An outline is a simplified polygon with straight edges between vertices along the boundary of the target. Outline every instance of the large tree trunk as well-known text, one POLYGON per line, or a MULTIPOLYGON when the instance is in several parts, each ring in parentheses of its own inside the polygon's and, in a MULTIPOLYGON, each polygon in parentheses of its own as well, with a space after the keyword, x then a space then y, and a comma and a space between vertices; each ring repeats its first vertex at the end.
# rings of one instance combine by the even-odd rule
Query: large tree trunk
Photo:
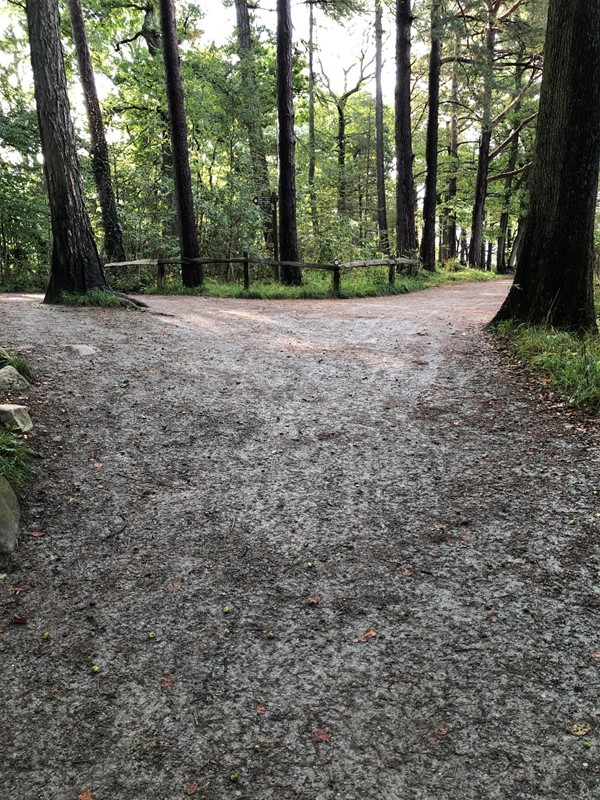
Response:
POLYGON ((387 220, 387 214, 385 180, 384 137, 384 126, 382 80, 382 40, 383 36, 382 23, 382 13, 381 0, 377 0, 376 4, 375 25, 376 47, 376 70, 375 74, 376 82, 375 118, 376 136, 376 175, 378 204, 377 205, 377 219, 379 235, 379 248, 386 255, 390 255, 390 247, 387 220))
POLYGON ((486 65, 484 77, 484 90, 482 104, 483 119, 479 150, 474 202, 471 227, 471 235, 469 251, 469 266, 478 269, 484 269, 484 264, 481 255, 483 244, 483 237, 485 214, 485 205, 490 158, 491 126, 491 112, 493 81, 493 75, 496 41, 496 13, 497 3, 488 2, 488 16, 486 28, 486 65))
MULTIPOLYGON (((298 261, 296 210, 295 148, 294 115, 292 77, 292 27, 290 5, 290 0, 277 0, 277 100, 279 127, 279 160, 280 230, 280 257, 282 261, 298 261)), ((300 268, 285 266, 282 270, 282 281, 286 284, 300 284, 302 279, 300 268)))
POLYGON ((77 153, 75 134, 71 119, 60 34, 58 0, 28 0, 26 9, 38 120, 50 210, 53 244, 50 282, 45 298, 46 303, 58 302, 62 293, 83 294, 94 288, 105 289, 105 280, 84 199, 83 188, 77 153))
POLYGON ((118 217, 117 206, 112 185, 109 155, 92 64, 85 31, 82 9, 80 0, 69 0, 69 10, 74 42, 88 120, 91 142, 91 158, 94 177, 97 186, 105 236, 104 247, 108 261, 125 261, 125 253, 121 228, 118 217))
POLYGON ((201 285, 204 280, 201 265, 192 261, 199 258, 199 252, 196 221, 194 208, 188 146, 184 98, 180 69, 174 0, 160 0, 161 25, 166 84, 169 109, 176 196, 179 220, 179 230, 182 264, 182 280, 185 287, 193 287, 201 285))
POLYGON ((454 55, 455 59, 452 65, 451 88, 451 112, 448 149, 448 153, 451 158, 446 196, 446 209, 443 235, 444 247, 443 260, 455 259, 457 255, 457 218, 455 206, 455 200, 457 193, 458 149, 458 118, 457 113, 458 101, 458 84, 457 61, 459 54, 459 34, 457 33, 455 39, 454 55))
MULTIPOLYGON (((257 105, 258 92, 253 53, 253 47, 249 13, 248 8, 248 0, 235 0, 238 43, 242 83, 244 91, 244 101, 240 110, 243 122, 248 134, 248 138, 254 185, 258 195, 270 196, 269 175, 260 109, 257 105)), ((271 217, 265 214, 264 232, 266 245, 273 245, 273 235, 271 217)))
POLYGON ((423 212, 424 225, 421 246, 421 259, 425 270, 435 271, 435 235, 437 200, 438 135, 440 78, 441 66, 441 37, 440 4, 439 0, 433 0, 431 11, 431 45, 429 65, 428 117, 426 145, 426 176, 423 212))
POLYGON ((508 319, 535 324, 547 324, 558 328, 583 332, 597 330, 593 300, 593 234, 600 162, 600 3, 589 0, 550 0, 545 50, 545 61, 540 100, 534 163, 530 176, 530 210, 514 283, 494 322, 508 319))
POLYGON ((398 254, 405 254, 416 251, 417 245, 415 214, 416 198, 414 185, 411 119, 411 36, 412 19, 411 0, 397 0, 396 7, 396 78, 395 101, 396 118, 395 125, 395 143, 397 166, 396 206, 397 216, 397 230, 396 237, 398 254))

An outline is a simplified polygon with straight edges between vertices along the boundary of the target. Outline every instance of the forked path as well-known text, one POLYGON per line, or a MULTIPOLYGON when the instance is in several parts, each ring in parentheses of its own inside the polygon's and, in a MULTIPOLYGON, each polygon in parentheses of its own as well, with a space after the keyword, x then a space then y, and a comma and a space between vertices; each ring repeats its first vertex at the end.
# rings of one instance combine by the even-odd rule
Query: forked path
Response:
POLYGON ((185 298, 151 299, 152 313, 50 308, 29 297, 0 297, 0 343, 30 351, 40 380, 28 399, 37 427, 31 445, 37 452, 35 488, 25 504, 22 543, 14 556, 0 559, 0 651, 3 697, 0 725, 0 796, 17 800, 176 800, 181 797, 257 800, 512 800, 600 797, 600 592, 598 434, 594 424, 539 403, 501 360, 481 326, 498 308, 508 285, 487 283, 444 287, 402 297, 330 302, 263 302, 185 298), (27 617, 27 624, 13 624, 13 614, 27 617), (95 347, 90 356, 72 345, 95 347))

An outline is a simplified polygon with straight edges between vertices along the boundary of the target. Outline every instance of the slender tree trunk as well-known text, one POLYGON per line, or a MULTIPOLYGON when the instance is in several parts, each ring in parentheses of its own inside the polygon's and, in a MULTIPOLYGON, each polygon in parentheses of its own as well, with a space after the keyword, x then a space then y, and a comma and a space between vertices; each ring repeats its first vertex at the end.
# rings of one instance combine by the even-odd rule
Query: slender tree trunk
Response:
POLYGON ((182 270, 182 279, 184 286, 191 287, 202 285, 203 280, 201 264, 191 262, 199 257, 199 252, 196 221, 194 208, 187 136, 187 128, 184 97, 180 69, 174 0, 160 0, 160 9, 164 64, 169 108, 176 195, 180 229, 179 233, 181 246, 182 270))
POLYGON ((309 40, 308 44, 309 64, 308 101, 308 121, 309 125, 308 136, 309 155, 308 172, 309 196, 311 219, 313 231, 313 235, 318 243, 320 238, 317 200, 315 184, 316 174, 316 142, 315 119, 315 82, 314 59, 314 3, 309 1, 309 40))
POLYGON ((383 33, 381 0, 377 0, 375 18, 376 56, 376 66, 375 70, 376 86, 375 115, 376 139, 375 147, 376 151, 377 210, 377 220, 379 235, 379 249, 386 255, 390 255, 390 248, 388 228, 385 179, 383 97, 382 88, 382 45, 383 33))
POLYGON ((46 303, 59 302, 62 293, 83 294, 94 288, 105 289, 105 280, 85 203, 74 129, 71 119, 60 34, 58 0, 28 0, 26 8, 38 121, 49 202, 53 242, 50 283, 45 298, 46 303))
POLYGON ((441 63, 441 37, 440 4, 439 0, 433 0, 431 10, 431 45, 429 65, 429 92, 428 115, 426 146, 426 162, 427 168, 423 212, 424 226, 421 247, 421 258, 424 268, 429 271, 435 271, 436 260, 435 247, 435 237, 437 197, 438 137, 439 113, 439 98, 441 63))
POLYGON ((493 80, 493 74, 496 40, 496 3, 488 2, 488 18, 486 28, 486 70, 484 75, 483 120, 479 151, 474 203, 471 227, 471 237, 469 251, 469 266, 478 269, 483 269, 484 265, 481 256, 483 237, 488 174, 491 136, 491 111, 493 80))
POLYGON ((83 15, 80 0, 69 0, 69 8, 71 25, 86 109, 91 141, 91 158, 94 177, 97 186, 105 236, 104 247, 108 261, 125 261, 125 254, 122 233, 118 217, 117 206, 112 185, 109 155, 92 64, 85 31, 83 15))
POLYGON ((562 329, 578 331, 596 331, 596 322, 593 298, 594 225, 600 163, 600 3, 587 0, 550 0, 545 49, 545 60, 540 99, 534 162, 530 177, 530 210, 514 283, 494 322, 508 319, 535 324, 547 324, 562 329))
POLYGON ((337 134, 338 156, 338 193, 337 208, 339 215, 348 216, 347 188, 346 181, 346 130, 345 107, 345 102, 343 100, 336 102, 336 106, 338 117, 338 130, 337 134))
MULTIPOLYGON (((280 257, 282 261, 298 261, 296 209, 295 146, 294 117, 292 75, 292 26, 290 6, 290 0, 277 0, 277 98, 279 129, 279 156, 280 234, 280 257)), ((302 279, 299 267, 282 267, 282 281, 286 284, 300 284, 302 279)))
MULTIPOLYGON (((446 199, 447 209, 444 233, 444 255, 443 260, 455 259, 457 255, 457 222, 454 204, 457 192, 458 146, 458 121, 457 117, 458 89, 457 60, 452 63, 451 90, 451 106, 450 131, 448 153, 451 158, 446 199)), ((459 55, 459 34, 456 33, 454 53, 456 60, 459 55)))
MULTIPOLYGON (((507 251, 507 235, 509 220, 509 209, 512 196, 513 176, 509 174, 504 181, 504 189, 500 222, 500 230, 498 239, 497 262, 497 274, 508 274, 508 267, 506 255, 507 251)), ((515 106, 513 114, 513 137, 511 141, 506 170, 510 174, 516 167, 519 151, 519 137, 515 134, 518 124, 518 117, 521 106, 519 101, 515 106)), ((515 73, 515 96, 519 96, 522 86, 522 68, 517 67, 515 73)), ((524 54, 520 54, 519 60, 521 60, 524 54)))
MULTIPOLYGON (((248 134, 248 138, 254 185, 258 194, 265 196, 270 196, 269 175, 260 109, 257 105, 258 91, 253 52, 253 46, 248 5, 248 0, 235 0, 237 24, 237 33, 242 83, 244 91, 244 101, 240 110, 240 114, 248 134)), ((272 245, 273 239, 273 233, 270 215, 265 214, 264 229, 265 241, 267 245, 272 245)))
POLYGON ((396 206, 397 212, 397 231, 396 236, 398 254, 414 252, 417 247, 415 216, 416 199, 413 174, 413 162, 411 120, 411 35, 412 19, 411 0, 396 0, 396 80, 395 103, 396 114, 395 129, 395 143, 397 166, 396 206))

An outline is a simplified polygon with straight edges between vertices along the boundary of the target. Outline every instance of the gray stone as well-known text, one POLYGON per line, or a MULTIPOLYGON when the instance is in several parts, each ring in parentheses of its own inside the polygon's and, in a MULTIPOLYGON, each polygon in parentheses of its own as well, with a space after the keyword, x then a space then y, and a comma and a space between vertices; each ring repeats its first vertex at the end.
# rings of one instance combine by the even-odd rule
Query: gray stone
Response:
POLYGON ((28 388, 30 386, 29 382, 13 367, 9 365, 0 369, 0 392, 6 392, 7 390, 28 388))
POLYGON ((22 405, 8 404, 2 404, 0 407, 0 422, 1 422, 12 428, 17 428, 23 432, 27 432, 31 430, 33 426, 27 407, 22 405))
POLYGON ((17 497, 8 482, 4 477, 0 476, 0 552, 5 553, 11 553, 15 550, 19 528, 20 518, 20 509, 17 497))
POLYGON ((75 344, 71 345, 68 345, 68 347, 79 355, 86 356, 93 355, 98 352, 97 348, 89 345, 81 344, 75 344))

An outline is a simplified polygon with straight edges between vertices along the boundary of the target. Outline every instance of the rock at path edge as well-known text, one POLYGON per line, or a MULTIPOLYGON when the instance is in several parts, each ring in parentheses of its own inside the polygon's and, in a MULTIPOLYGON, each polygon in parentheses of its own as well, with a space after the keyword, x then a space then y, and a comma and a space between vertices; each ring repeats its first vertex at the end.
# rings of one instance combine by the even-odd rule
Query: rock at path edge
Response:
POLYGON ((0 393, 14 389, 21 389, 29 387, 30 383, 12 366, 8 365, 0 369, 0 393))
POLYGON ((18 500, 12 488, 8 482, 4 477, 0 476, 0 553, 11 553, 15 550, 17 541, 20 519, 20 509, 18 500))
POLYGON ((22 405, 8 404, 4 404, 0 406, 0 421, 12 428, 16 428, 23 432, 27 432, 31 430, 33 426, 27 407, 22 405))

